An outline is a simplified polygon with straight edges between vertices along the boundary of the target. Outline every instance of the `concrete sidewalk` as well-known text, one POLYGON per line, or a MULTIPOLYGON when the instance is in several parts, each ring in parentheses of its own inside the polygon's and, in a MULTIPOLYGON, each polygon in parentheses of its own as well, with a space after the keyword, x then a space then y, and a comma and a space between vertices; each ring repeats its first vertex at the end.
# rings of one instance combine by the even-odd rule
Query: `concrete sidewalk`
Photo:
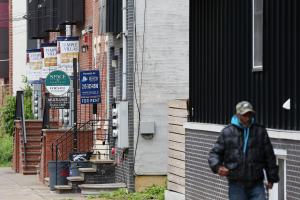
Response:
POLYGON ((37 175, 26 175, 26 176, 19 174, 14 173, 10 168, 0 168, 0 199, 3 200, 84 200, 85 198, 78 193, 76 194, 58 194, 54 192, 49 190, 50 189, 38 181, 37 175))

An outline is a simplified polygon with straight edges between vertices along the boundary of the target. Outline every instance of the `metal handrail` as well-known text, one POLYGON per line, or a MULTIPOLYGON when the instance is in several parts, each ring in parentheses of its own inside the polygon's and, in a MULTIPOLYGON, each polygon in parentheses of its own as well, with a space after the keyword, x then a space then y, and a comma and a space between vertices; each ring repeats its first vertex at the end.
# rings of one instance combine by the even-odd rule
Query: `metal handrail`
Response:
MULTIPOLYGON (((73 130, 76 127, 78 131, 87 125, 91 124, 92 125, 92 129, 93 131, 94 123, 101 121, 108 121, 106 120, 89 120, 81 125, 77 128, 77 127, 78 124, 75 125, 67 131, 61 136, 57 139, 51 144, 52 152, 52 159, 53 161, 54 151, 53 153, 54 147, 55 144, 55 159, 56 175, 56 179, 55 184, 57 184, 58 169, 59 145, 60 145, 64 142, 68 143, 67 142, 67 141, 70 137, 71 139, 74 133, 73 130)), ((66 152, 68 152, 68 147, 66 147, 66 152)), ((63 158, 63 151, 61 157, 63 158)))

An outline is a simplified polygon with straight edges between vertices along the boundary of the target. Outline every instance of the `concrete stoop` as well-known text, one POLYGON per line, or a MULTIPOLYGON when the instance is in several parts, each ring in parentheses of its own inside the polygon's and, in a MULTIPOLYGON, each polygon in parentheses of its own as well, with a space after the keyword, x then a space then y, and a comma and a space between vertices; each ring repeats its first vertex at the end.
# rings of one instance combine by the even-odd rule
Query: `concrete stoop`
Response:
POLYGON ((122 188, 126 188, 126 187, 125 183, 110 183, 108 184, 85 184, 79 185, 79 187, 81 190, 81 194, 84 195, 98 195, 104 192, 110 192, 115 191, 122 188))
POLYGON ((91 166, 92 167, 77 168, 80 173, 79 175, 71 176, 67 177, 68 185, 56 185, 54 190, 58 193, 69 193, 80 192, 84 195, 97 194, 107 191, 112 191, 117 190, 121 188, 126 188, 125 183, 115 183, 115 166, 113 160, 90 160, 91 166))

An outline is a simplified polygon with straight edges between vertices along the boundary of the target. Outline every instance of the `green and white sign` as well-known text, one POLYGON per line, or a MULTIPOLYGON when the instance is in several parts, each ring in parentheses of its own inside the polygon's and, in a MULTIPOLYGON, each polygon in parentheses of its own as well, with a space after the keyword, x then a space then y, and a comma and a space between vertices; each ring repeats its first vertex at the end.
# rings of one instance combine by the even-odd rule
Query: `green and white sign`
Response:
POLYGON ((68 75, 64 72, 59 70, 55 71, 54 71, 48 74, 45 81, 45 85, 48 92, 54 95, 58 95, 57 96, 65 94, 69 90, 70 86, 70 79, 68 75))

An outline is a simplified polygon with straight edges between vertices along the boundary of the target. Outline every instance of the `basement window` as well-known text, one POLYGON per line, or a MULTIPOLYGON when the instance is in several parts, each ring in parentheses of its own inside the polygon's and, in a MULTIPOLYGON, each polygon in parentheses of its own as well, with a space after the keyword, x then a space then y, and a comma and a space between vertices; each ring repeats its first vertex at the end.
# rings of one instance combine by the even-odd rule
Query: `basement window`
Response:
POLYGON ((253 36, 252 41, 253 55, 252 53, 253 61, 253 71, 262 71, 263 69, 263 0, 252 0, 252 36, 253 36))

